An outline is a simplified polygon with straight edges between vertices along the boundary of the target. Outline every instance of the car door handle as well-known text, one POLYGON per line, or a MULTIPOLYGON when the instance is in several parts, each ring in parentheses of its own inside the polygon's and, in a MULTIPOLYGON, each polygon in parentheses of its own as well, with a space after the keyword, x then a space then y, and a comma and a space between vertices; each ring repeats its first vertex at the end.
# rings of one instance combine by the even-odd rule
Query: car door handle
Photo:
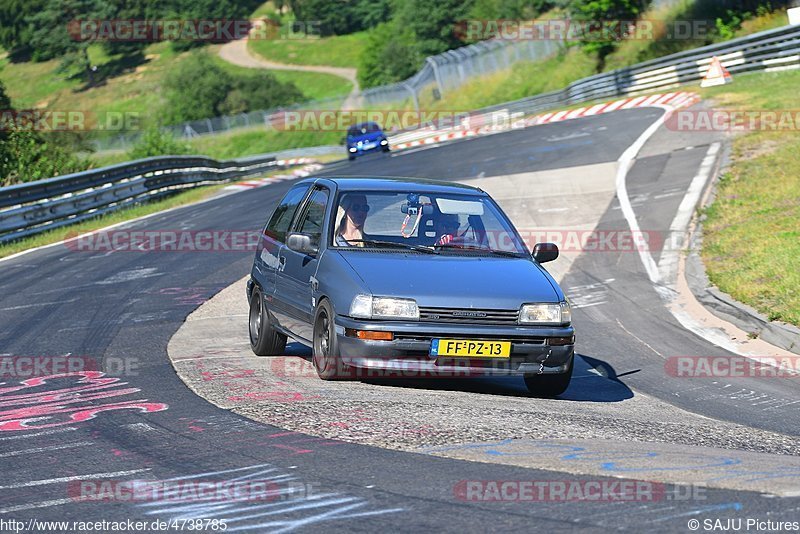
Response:
POLYGON ((279 265, 278 269, 279 271, 283 271, 285 267, 286 260, 285 256, 280 256, 279 259, 279 265))

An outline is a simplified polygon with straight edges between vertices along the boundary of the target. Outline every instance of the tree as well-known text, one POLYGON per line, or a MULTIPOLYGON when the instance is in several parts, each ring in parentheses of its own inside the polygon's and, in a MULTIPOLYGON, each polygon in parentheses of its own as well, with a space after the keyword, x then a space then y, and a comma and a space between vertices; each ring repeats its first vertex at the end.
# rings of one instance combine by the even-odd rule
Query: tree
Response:
POLYGON ((87 49, 95 40, 92 35, 84 39, 79 38, 74 25, 74 21, 97 20, 109 20, 114 18, 114 13, 110 3, 100 0, 48 0, 41 11, 28 18, 33 28, 30 40, 34 60, 45 60, 60 57, 62 61, 62 70, 67 70, 75 66, 79 67, 91 86, 94 82, 94 73, 87 49))
POLYGON ((179 63, 178 67, 171 71, 165 79, 164 86, 167 99, 167 105, 164 111, 164 118, 166 123, 175 123, 218 116, 220 107, 232 89, 231 77, 206 54, 198 51, 191 54, 191 56, 179 63))
POLYGON ((30 39, 33 28, 27 18, 40 11, 45 4, 45 0, 4 0, 0 5, 0 45, 12 54, 22 51, 28 52, 30 39))
POLYGON ((359 84, 362 88, 366 88, 393 83, 406 79, 414 74, 422 60, 413 45, 413 37, 408 32, 404 34, 397 29, 397 23, 391 22, 378 25, 369 32, 366 45, 361 54, 357 72, 359 84))
MULTIPOLYGON (((649 0, 575 0, 572 7, 575 18, 579 21, 588 22, 590 26, 597 22, 607 21, 612 24, 617 24, 621 21, 629 21, 636 20, 642 12, 646 10, 650 2, 649 0)), ((601 32, 590 31, 585 33, 581 41, 585 50, 589 53, 597 53, 599 60, 598 70, 602 70, 606 56, 613 52, 617 45, 617 41, 611 36, 606 36, 601 32)))
POLYGON ((413 36, 415 50, 422 57, 439 54, 451 49, 462 46, 460 35, 456 30, 456 24, 466 19, 472 6, 472 0, 438 0, 434 2, 427 0, 407 0, 399 4, 395 18, 400 27, 410 32, 413 36))
POLYGON ((288 0, 297 21, 319 21, 321 30, 323 35, 343 35, 373 27, 382 22, 388 21, 392 13, 390 0, 288 0))

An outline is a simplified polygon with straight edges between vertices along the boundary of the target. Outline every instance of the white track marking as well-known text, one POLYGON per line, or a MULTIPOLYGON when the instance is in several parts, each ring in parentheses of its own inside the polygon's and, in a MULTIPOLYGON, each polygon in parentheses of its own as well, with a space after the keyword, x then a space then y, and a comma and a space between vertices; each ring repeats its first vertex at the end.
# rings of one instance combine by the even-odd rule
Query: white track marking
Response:
POLYGON ((73 431, 78 430, 74 427, 67 427, 63 428, 42 431, 31 434, 18 435, 6 437, 0 437, 0 441, 4 441, 17 440, 40 436, 46 435, 57 434, 65 432, 73 431))
POLYGON ((36 480, 22 483, 18 483, 6 485, 0 485, 0 490, 14 489, 41 486, 79 480, 86 480, 105 479, 135 474, 150 471, 150 468, 133 470, 82 475, 41 480, 36 480))
POLYGON ((50 446, 44 447, 32 448, 21 450, 0 453, 0 458, 4 458, 28 454, 32 454, 66 449, 84 446, 90 446, 94 444, 93 442, 85 441, 83 442, 79 442, 68 444, 50 446))
MULTIPOLYGON (((665 121, 667 114, 673 108, 666 106, 656 106, 665 112, 618 158, 618 170, 616 180, 617 197, 623 214, 631 230, 633 236, 642 236, 636 216, 631 205, 626 186, 627 175, 635 158, 647 141, 652 137, 665 121)), ((659 284, 658 268, 649 250, 645 243, 640 243, 637 247, 640 258, 652 283, 659 284)))
POLYGON ((48 306, 55 306, 78 301, 78 298, 75 298, 67 300, 52 302, 47 302, 31 304, 15 306, 0 308, 0 311, 10 311, 22 309, 26 309, 35 307, 48 306))
POLYGON ((696 175, 693 179, 686 193, 670 226, 668 238, 664 245, 658 265, 660 279, 667 284, 672 284, 677 273, 680 251, 683 247, 685 234, 695 209, 712 173, 721 144, 715 141, 709 148, 696 175))
MULTIPOLYGON (((747 357, 753 356, 737 345, 727 334, 716 328, 708 328, 684 311, 673 305, 677 292, 675 279, 666 279, 664 275, 672 276, 677 264, 675 257, 679 260, 680 250, 676 250, 667 243, 673 250, 664 250, 660 264, 656 264, 646 243, 637 243, 639 257, 655 290, 665 303, 668 310, 683 327, 709 342, 735 354, 747 357)), ((628 195, 626 185, 627 175, 636 156, 643 146, 662 125, 670 111, 690 101, 694 97, 690 94, 677 96, 670 105, 655 105, 665 111, 623 154, 618 161, 619 165, 616 184, 619 203, 624 216, 634 236, 642 236, 628 195)), ((712 144, 698 172, 689 187, 670 228, 670 233, 677 232, 685 233, 688 224, 697 201, 709 178, 720 147, 712 144)))
POLYGON ((13 506, 6 508, 0 509, 0 514, 9 513, 32 509, 44 508, 66 504, 72 503, 76 502, 70 498, 63 498, 65 499, 60 499, 44 501, 21 505, 13 506))

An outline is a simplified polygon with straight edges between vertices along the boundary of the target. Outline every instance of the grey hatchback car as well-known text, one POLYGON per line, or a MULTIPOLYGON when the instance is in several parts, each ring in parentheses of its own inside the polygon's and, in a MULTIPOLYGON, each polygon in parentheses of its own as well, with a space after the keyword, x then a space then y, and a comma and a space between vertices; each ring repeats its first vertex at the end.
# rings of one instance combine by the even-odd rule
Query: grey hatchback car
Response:
POLYGON ((485 191, 464 185, 417 179, 361 178, 321 178, 303 180, 292 187, 276 207, 262 231, 247 287, 250 345, 256 355, 282 355, 289 337, 311 348, 314 367, 322 379, 385 377, 446 377, 520 375, 533 395, 554 396, 566 391, 573 371, 575 334, 569 304, 558 284, 540 264, 557 259, 559 250, 553 243, 539 243, 530 252, 509 219, 485 191))

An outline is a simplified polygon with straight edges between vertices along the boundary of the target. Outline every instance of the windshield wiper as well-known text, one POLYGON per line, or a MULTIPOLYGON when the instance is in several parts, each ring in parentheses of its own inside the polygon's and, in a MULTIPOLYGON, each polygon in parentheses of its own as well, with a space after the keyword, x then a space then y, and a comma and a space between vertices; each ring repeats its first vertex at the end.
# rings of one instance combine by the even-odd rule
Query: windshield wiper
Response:
POLYGON ((475 251, 507 257, 520 258, 524 257, 523 253, 518 252, 499 250, 474 246, 466 246, 456 243, 447 243, 443 244, 438 244, 433 246, 438 249, 447 248, 463 251, 475 251))
POLYGON ((388 241, 369 239, 357 239, 355 240, 348 240, 348 243, 363 243, 367 245, 389 246, 397 248, 402 248, 432 254, 439 254, 436 250, 425 246, 399 242, 388 241))

